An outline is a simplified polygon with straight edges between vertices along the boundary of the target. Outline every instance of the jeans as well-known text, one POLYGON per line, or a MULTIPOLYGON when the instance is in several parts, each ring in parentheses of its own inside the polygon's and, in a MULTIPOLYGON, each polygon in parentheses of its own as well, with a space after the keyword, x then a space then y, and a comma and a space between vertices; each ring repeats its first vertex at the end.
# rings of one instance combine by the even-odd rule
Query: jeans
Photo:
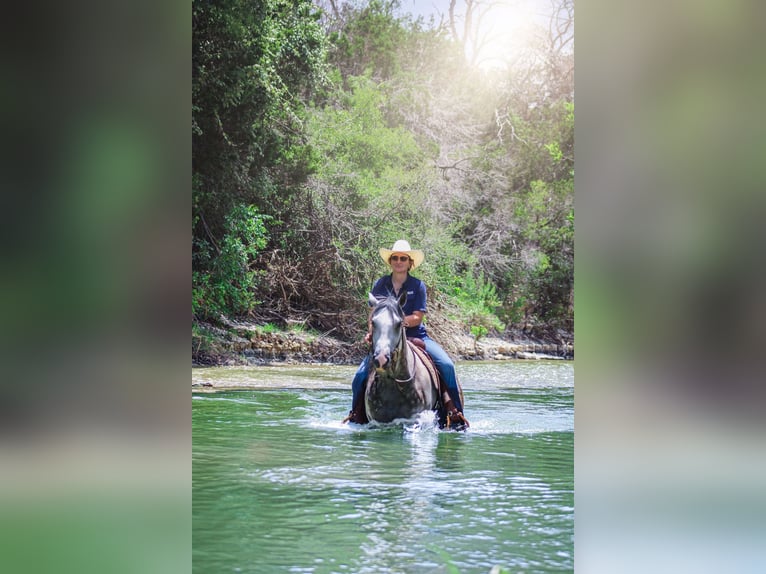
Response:
MULTIPOLYGON (((437 342, 427 336, 423 338, 427 351, 432 358, 437 369, 447 387, 448 392, 456 408, 463 413, 463 407, 460 398, 460 394, 456 378, 456 374, 454 364, 448 355, 437 342)), ((352 384, 352 409, 358 398, 364 391, 365 384, 368 377, 371 359, 371 355, 367 355, 360 365, 354 377, 352 384)))

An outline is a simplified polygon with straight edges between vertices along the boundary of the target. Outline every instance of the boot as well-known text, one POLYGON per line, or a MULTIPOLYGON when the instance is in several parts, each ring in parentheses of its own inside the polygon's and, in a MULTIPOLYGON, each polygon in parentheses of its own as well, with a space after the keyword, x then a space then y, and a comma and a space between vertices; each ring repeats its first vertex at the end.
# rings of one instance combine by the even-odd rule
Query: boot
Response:
POLYGON ((350 422, 358 424, 367 424, 369 421, 366 415, 366 410, 364 404, 364 393, 360 393, 360 395, 352 406, 347 417, 343 419, 342 424, 345 424, 350 422))
POLYGON ((351 410, 350 410, 348 415, 343 419, 341 424, 345 424, 350 422, 353 423, 361 424, 359 421, 360 415, 354 411, 354 409, 353 409, 351 410))
POLYGON ((462 412, 457 409, 451 399, 447 399, 444 404, 443 410, 445 414, 442 427, 445 427, 452 430, 463 431, 470 427, 469 421, 465 417, 462 412))

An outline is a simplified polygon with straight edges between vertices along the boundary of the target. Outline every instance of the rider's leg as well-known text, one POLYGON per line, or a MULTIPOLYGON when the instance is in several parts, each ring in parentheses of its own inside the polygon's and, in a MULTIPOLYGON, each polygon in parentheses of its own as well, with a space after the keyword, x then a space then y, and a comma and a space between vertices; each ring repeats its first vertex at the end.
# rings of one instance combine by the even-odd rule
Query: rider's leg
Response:
MULTIPOLYGON (((364 414, 364 409, 361 404, 364 394, 364 387, 369 373, 370 355, 367 355, 362 362, 359 367, 352 382, 352 408, 346 420, 351 420, 355 412, 360 415, 364 414)), ((352 421, 355 422, 362 422, 360 421, 352 421)))
POLYGON ((423 338, 427 351, 433 360, 443 379, 455 407, 461 412, 463 412, 463 407, 457 382, 455 368, 454 364, 448 355, 438 343, 428 337, 423 338))

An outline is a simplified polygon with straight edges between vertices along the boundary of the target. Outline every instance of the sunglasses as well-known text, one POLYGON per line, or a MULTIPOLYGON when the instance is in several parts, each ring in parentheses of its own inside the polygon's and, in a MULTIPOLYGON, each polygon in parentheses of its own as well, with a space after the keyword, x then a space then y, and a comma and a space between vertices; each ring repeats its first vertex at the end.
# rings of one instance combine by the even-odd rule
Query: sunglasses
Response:
POLYGON ((399 261, 406 262, 410 260, 409 256, 403 256, 391 255, 390 260, 395 262, 399 261))

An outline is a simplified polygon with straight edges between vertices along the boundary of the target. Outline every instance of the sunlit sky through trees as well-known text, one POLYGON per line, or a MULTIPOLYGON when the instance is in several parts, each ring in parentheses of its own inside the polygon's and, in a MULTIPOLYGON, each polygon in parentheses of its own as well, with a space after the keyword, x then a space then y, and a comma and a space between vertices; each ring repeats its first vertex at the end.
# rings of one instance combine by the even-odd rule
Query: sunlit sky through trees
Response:
MULTIPOLYGON (((466 58, 474 64, 486 69, 506 66, 532 45, 548 34, 552 14, 566 4, 572 5, 572 1, 562 0, 456 0, 454 9, 455 31, 464 43, 466 58), (473 13, 471 20, 471 33, 465 29, 466 13, 470 7, 473 13)), ((402 0, 400 11, 415 16, 423 16, 427 21, 432 15, 437 26, 441 19, 449 31, 449 10, 451 0, 402 0)), ((568 49, 572 51, 573 27, 569 34, 570 38, 568 49)), ((561 9, 564 17, 565 10, 561 9)))

